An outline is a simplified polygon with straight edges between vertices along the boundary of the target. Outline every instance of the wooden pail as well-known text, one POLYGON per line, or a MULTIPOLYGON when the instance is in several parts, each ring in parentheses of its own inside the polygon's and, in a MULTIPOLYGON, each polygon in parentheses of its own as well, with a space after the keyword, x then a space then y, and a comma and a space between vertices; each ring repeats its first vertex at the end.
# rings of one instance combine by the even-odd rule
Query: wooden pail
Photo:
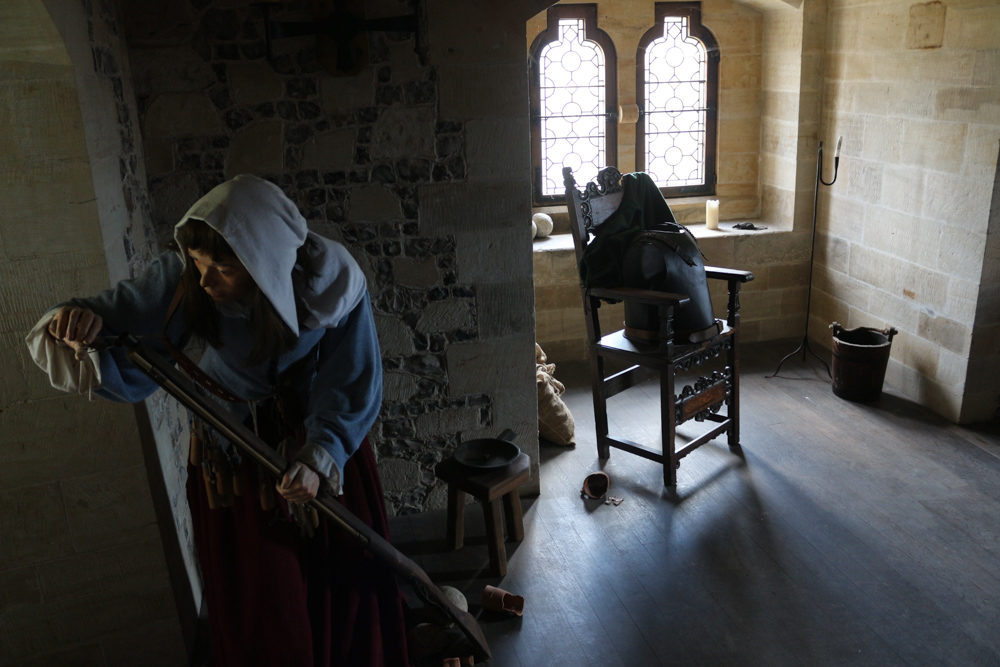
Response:
POLYGON ((896 329, 891 327, 881 330, 868 327, 863 327, 847 330, 835 322, 829 326, 833 331, 832 361, 833 393, 843 399, 859 402, 870 402, 878 399, 881 394, 893 336, 898 333, 896 329))

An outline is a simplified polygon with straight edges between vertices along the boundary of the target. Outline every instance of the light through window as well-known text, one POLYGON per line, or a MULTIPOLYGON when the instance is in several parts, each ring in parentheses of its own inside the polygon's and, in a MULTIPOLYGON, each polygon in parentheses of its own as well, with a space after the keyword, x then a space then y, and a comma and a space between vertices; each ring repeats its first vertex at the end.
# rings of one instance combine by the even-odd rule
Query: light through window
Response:
POLYGON ((708 149, 709 103, 709 62, 707 50, 703 42, 691 35, 689 16, 663 16, 662 34, 647 44, 643 55, 643 107, 642 122, 644 169, 661 188, 712 186, 706 173, 706 154, 708 149))
POLYGON ((564 166, 571 167, 578 182, 586 182, 596 177, 598 169, 608 163, 606 128, 606 77, 605 54, 596 42, 585 39, 585 20, 573 18, 558 20, 558 40, 548 43, 539 54, 539 72, 541 196, 561 196, 564 191, 562 171, 564 166))

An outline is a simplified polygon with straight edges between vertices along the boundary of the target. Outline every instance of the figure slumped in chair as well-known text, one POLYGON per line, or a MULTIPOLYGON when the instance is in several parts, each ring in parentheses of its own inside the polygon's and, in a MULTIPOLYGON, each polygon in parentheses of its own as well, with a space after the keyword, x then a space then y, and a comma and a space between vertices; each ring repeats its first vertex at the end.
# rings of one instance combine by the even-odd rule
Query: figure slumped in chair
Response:
POLYGON ((705 266, 695 238, 674 217, 655 184, 645 173, 621 175, 615 167, 605 167, 582 191, 577 189, 571 168, 563 169, 570 222, 580 271, 589 347, 598 452, 600 459, 608 459, 611 446, 663 464, 664 485, 674 490, 680 460, 698 447, 726 433, 729 449, 740 454, 739 409, 739 295, 742 284, 754 279, 752 272, 705 266), (607 399, 658 373, 660 389, 662 450, 608 435, 607 399), (601 301, 625 301, 625 327, 603 336, 598 314, 601 301), (675 373, 693 369, 725 353, 726 368, 699 378, 678 393, 675 386, 675 373), (727 320, 714 319, 707 279, 724 280, 728 285, 727 320), (715 426, 676 449, 676 427, 691 419, 712 422, 715 426), (605 366, 609 359, 624 364, 627 369, 608 375, 605 366))

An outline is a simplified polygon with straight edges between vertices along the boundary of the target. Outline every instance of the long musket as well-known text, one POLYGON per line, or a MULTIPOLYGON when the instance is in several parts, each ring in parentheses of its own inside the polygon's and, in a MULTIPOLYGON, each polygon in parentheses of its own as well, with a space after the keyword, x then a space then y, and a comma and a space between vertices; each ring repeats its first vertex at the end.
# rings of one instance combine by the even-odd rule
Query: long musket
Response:
MULTIPOLYGON (((128 359, 155 382, 251 457, 277 479, 282 477, 287 466, 283 458, 252 432, 215 403, 200 395, 191 381, 163 358, 133 336, 122 334, 114 344, 127 348, 128 359)), ((481 629, 473 616, 457 607, 430 579, 422 569, 344 507, 326 491, 322 490, 309 504, 360 543, 378 560, 411 585, 422 599, 448 615, 469 640, 478 660, 487 660, 491 654, 481 629)))

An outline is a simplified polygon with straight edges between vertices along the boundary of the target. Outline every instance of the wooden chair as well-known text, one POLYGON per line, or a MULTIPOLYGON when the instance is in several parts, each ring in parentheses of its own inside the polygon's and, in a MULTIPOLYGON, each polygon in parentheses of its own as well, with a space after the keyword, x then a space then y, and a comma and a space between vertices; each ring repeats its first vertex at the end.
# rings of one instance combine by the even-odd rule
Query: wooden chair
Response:
MULTIPOLYGON (((739 297, 741 285, 753 279, 751 272, 706 266, 707 278, 728 282, 728 311, 725 325, 718 336, 697 344, 674 344, 672 323, 675 310, 689 302, 688 296, 633 288, 582 288, 589 347, 598 452, 600 459, 609 459, 611 446, 662 463, 664 485, 676 488, 676 472, 681 459, 702 445, 726 432, 730 450, 740 454, 739 409, 739 297), (658 450, 635 442, 609 436, 607 398, 659 374, 662 448, 658 450), (602 300, 621 301, 626 299, 658 307, 660 323, 659 341, 639 344, 625 337, 623 329, 603 336, 597 312, 602 300), (676 392, 674 374, 700 366, 724 352, 727 365, 722 371, 715 371, 676 392), (691 419, 716 423, 710 430, 676 448, 676 427, 691 419), (608 375, 605 368, 605 360, 615 360, 627 366, 625 370, 608 375), (725 404, 725 414, 719 414, 725 404)), ((563 169, 571 227, 578 263, 593 232, 617 210, 622 200, 621 174, 613 167, 605 167, 582 191, 578 190, 570 168, 563 169)))

